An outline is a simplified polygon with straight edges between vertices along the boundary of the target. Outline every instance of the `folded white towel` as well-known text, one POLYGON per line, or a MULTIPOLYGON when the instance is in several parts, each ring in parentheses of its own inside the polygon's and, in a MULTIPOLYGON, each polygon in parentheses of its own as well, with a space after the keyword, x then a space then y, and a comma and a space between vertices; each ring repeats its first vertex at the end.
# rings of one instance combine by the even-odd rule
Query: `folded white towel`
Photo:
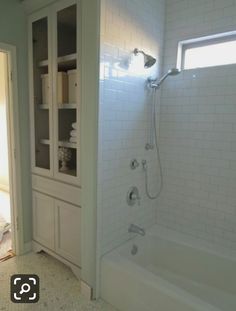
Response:
POLYGON ((72 143, 76 143, 77 142, 77 138, 75 137, 70 137, 69 141, 72 143))
POLYGON ((72 127, 73 129, 77 129, 77 123, 72 123, 72 127))
POLYGON ((77 137, 77 131, 76 130, 72 130, 70 133, 70 136, 73 137, 77 137))

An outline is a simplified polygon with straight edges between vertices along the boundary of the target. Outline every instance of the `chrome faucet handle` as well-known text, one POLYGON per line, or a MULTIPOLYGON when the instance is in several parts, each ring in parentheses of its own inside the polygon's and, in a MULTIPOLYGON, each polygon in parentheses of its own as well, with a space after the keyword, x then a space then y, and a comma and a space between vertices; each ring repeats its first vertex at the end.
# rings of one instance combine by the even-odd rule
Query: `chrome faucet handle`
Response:
POLYGON ((128 227, 128 232, 130 233, 134 233, 144 236, 145 234, 146 233, 144 228, 139 227, 139 226, 134 224, 130 224, 129 229, 128 227))
POLYGON ((138 205, 140 205, 141 196, 140 198, 139 193, 133 192, 130 194, 131 200, 136 201, 137 201, 138 205))
POLYGON ((138 205, 140 205, 140 201, 141 199, 139 193, 139 191, 137 187, 131 187, 128 192, 127 195, 127 201, 128 205, 133 206, 137 201, 138 205))
POLYGON ((137 159, 132 159, 130 163, 130 168, 133 170, 137 168, 138 166, 139 168, 139 161, 138 163, 137 159))

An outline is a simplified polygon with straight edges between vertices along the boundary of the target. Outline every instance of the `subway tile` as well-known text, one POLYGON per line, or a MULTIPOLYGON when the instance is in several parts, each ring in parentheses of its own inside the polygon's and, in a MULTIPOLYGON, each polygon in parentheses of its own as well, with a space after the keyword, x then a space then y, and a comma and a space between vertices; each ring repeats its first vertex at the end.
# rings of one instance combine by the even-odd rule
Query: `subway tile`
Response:
MULTIPOLYGON (((232 231, 235 227, 236 215, 235 185, 236 181, 236 89, 235 65, 186 70, 166 84, 162 92, 160 124, 160 146, 162 162, 164 167, 164 188, 161 198, 158 202, 157 216, 162 213, 163 217, 158 218, 158 224, 164 227, 182 232, 187 236, 193 236, 208 244, 212 248, 221 249, 223 245, 228 252, 236 250, 236 233, 232 231), (190 206, 201 206, 201 212, 206 211, 201 218, 190 206), (192 199, 195 205, 190 205, 190 198, 192 199), (198 189, 199 181, 201 187, 198 189)), ((227 31, 236 30, 236 4, 234 0, 221 1, 217 0, 199 1, 189 0, 187 4, 179 0, 166 0, 166 25, 164 49, 164 70, 176 65, 177 45, 179 41, 227 31)))
MULTIPOLYGON (((145 227, 152 225, 155 221, 157 202, 150 202, 145 195, 143 180, 144 176, 142 171, 131 171, 129 165, 132 158, 147 159, 150 166, 155 168, 155 154, 148 154, 144 147, 146 142, 150 122, 149 107, 150 103, 145 86, 145 82, 148 76, 155 76, 157 68, 145 69, 137 73, 123 68, 119 68, 119 64, 132 58, 132 50, 136 47, 144 50, 154 56, 158 55, 158 70, 160 71, 163 46, 163 37, 165 4, 163 0, 154 1, 150 0, 146 1, 136 0, 134 6, 132 1, 120 0, 106 1, 102 0, 101 4, 103 15, 105 19, 102 26, 101 47, 100 51, 101 65, 99 124, 100 128, 99 143, 99 168, 98 183, 99 209, 101 213, 101 251, 101 255, 130 238, 128 231, 128 225, 133 222, 145 227), (140 189, 141 205, 133 208, 126 204, 126 197, 128 189, 134 184, 140 189)), ((149 178, 154 192, 158 181, 157 174, 152 173, 149 178)))

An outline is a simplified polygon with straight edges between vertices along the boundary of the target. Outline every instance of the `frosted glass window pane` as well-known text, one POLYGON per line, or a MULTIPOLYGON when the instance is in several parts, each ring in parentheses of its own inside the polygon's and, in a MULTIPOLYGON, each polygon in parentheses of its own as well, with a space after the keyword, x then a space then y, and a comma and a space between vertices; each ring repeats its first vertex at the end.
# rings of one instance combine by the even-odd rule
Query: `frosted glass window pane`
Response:
POLYGON ((214 66, 225 65, 236 63, 236 41, 230 41, 228 42, 218 43, 205 46, 186 49, 185 53, 184 62, 184 69, 188 69, 208 67, 214 66))

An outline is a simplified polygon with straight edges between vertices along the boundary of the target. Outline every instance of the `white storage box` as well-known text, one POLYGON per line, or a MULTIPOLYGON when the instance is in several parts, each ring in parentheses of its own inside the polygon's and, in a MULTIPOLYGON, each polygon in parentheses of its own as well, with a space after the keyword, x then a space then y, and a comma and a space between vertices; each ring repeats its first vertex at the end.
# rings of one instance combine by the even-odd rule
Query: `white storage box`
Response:
POLYGON ((77 70, 70 70, 66 73, 68 73, 68 78, 69 94, 69 103, 73 103, 72 104, 77 102, 77 70))
POLYGON ((68 77, 66 72, 58 72, 57 75, 57 103, 58 105, 66 103, 68 103, 68 77))
MULTIPOLYGON (((60 104, 68 103, 68 77, 66 72, 58 72, 57 75, 57 102, 60 106, 60 104)), ((49 79, 48 74, 43 74, 42 76, 41 74, 42 84, 42 104, 48 105, 49 103, 49 79)))
POLYGON ((41 75, 42 87, 42 104, 47 105, 49 104, 49 81, 48 74, 43 74, 41 75))

